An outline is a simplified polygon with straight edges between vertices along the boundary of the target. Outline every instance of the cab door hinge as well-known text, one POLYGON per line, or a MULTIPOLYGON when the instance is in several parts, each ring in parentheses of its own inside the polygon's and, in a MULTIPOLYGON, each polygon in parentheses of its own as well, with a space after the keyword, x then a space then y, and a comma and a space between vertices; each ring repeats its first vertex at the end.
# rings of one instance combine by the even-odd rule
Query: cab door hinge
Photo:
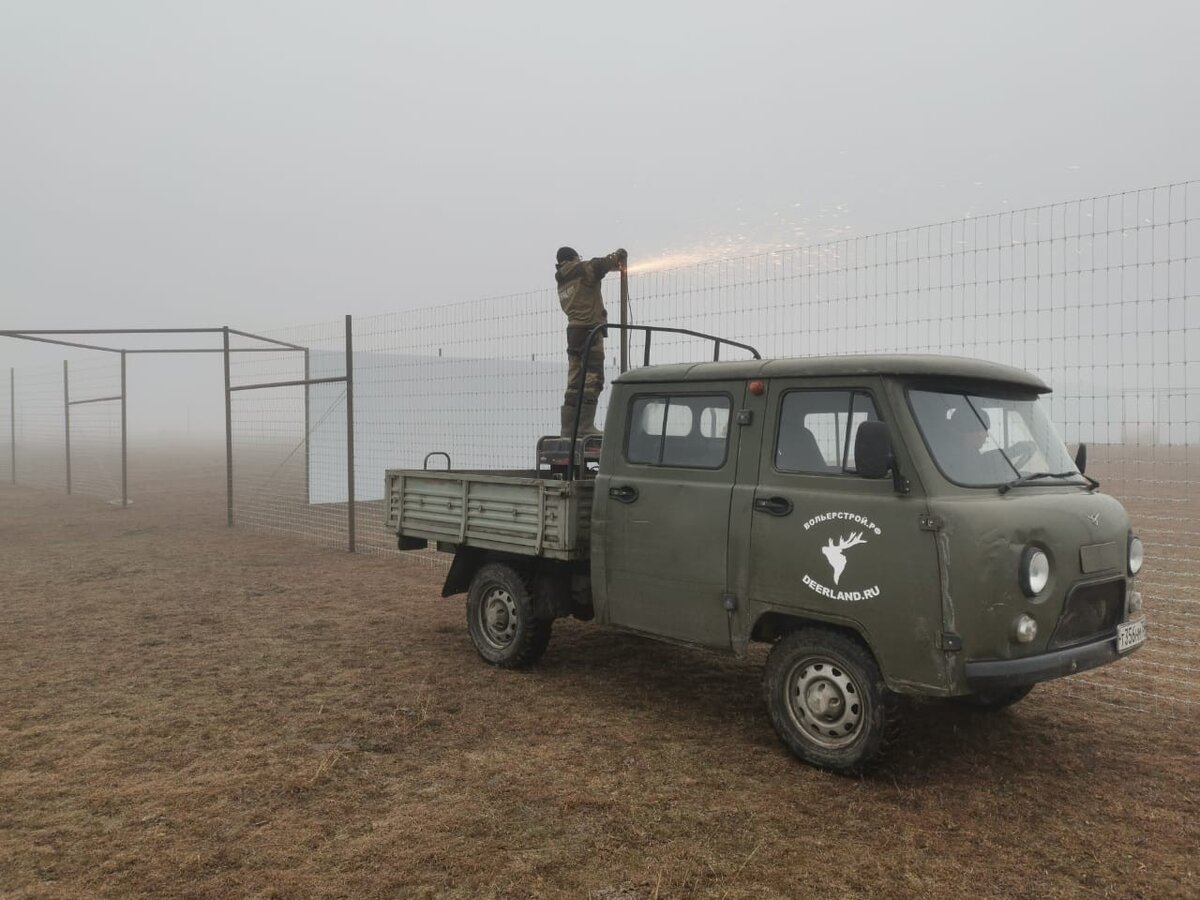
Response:
POLYGON ((736 594, 728 593, 722 594, 722 605, 727 612, 732 612, 738 609, 738 599, 736 594))
POLYGON ((748 426, 752 424, 753 420, 753 410, 749 409, 743 409, 738 411, 736 421, 739 426, 748 426))
POLYGON ((945 632, 941 634, 940 643, 940 649, 944 651, 962 651, 962 640, 960 636, 952 632, 945 632))
POLYGON ((923 514, 918 517, 919 530, 934 532, 941 530, 944 524, 942 518, 939 516, 927 514, 923 514))

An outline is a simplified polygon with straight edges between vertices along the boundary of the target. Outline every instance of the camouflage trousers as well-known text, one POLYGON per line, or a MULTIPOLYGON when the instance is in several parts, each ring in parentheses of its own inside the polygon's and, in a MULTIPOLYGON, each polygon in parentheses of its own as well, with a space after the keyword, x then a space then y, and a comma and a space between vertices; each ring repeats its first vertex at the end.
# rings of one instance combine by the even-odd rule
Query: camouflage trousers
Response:
MULTIPOLYGON (((567 329, 567 349, 569 364, 567 385, 564 397, 564 406, 578 406, 580 376, 583 366, 583 354, 587 336, 593 326, 580 326, 570 325, 567 329)), ((603 336, 599 333, 592 343, 587 359, 587 372, 583 392, 583 402, 588 403, 595 403, 604 386, 604 358, 603 336)))

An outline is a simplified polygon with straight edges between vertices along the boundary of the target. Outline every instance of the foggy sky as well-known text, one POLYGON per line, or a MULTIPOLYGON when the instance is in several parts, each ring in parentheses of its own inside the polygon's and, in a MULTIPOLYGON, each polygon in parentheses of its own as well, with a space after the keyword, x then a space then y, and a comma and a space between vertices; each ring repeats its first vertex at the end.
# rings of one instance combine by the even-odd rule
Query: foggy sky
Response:
MULTIPOLYGON (((549 285, 555 247, 567 242, 589 255, 625 245, 635 260, 673 252, 740 253, 1194 178, 1199 151, 1200 65, 1196 60, 1200 13, 1194 3, 1059 2, 858 4, 716 3, 523 4, 242 2, 4 0, 0 5, 0 327, 222 325, 261 329, 504 294, 549 285)), ((6 341, 0 349, 3 365, 60 360, 63 354, 6 341)))

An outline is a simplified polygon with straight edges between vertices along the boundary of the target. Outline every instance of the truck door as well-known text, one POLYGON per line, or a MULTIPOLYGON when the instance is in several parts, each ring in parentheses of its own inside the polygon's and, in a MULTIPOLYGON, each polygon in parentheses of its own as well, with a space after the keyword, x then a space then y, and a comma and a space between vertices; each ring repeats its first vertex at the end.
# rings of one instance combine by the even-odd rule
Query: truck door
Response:
POLYGON ((899 681, 936 686, 943 682, 944 656, 940 651, 941 625, 940 587, 935 536, 919 525, 926 505, 915 483, 910 494, 897 493, 890 478, 871 480, 856 475, 854 467, 854 436, 863 421, 888 419, 880 381, 868 378, 851 383, 844 380, 771 379, 752 517, 748 592, 752 617, 768 609, 849 625, 866 637, 891 683, 899 681))
POLYGON ((706 646, 727 648, 730 644, 729 615, 722 603, 727 587, 730 503, 737 461, 738 433, 730 422, 743 390, 742 384, 721 383, 668 392, 648 384, 649 391, 630 394, 623 448, 611 455, 612 464, 606 475, 597 479, 598 502, 605 503, 604 565, 609 623, 629 629, 706 646))

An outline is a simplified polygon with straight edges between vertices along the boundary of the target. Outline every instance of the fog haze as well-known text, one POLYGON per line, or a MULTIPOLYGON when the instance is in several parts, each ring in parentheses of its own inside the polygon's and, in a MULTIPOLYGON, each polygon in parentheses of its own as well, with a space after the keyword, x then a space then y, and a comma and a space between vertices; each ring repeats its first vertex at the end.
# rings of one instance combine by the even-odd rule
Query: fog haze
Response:
MULTIPOLYGON (((635 260, 674 254, 722 256, 872 232, 1195 177, 1200 73, 1195 57, 1200 12, 1188 3, 829 4, 703 3, 513 4, 233 2, 10 2, 0 3, 0 103, 4 132, 0 193, 0 328, 233 325, 256 330, 459 301, 546 286, 557 246, 567 242, 589 255, 625 245, 635 260)), ((62 353, 6 341, 0 353, 4 365, 59 361, 62 353)), ((149 378, 198 378, 198 362, 144 361, 149 378)))

